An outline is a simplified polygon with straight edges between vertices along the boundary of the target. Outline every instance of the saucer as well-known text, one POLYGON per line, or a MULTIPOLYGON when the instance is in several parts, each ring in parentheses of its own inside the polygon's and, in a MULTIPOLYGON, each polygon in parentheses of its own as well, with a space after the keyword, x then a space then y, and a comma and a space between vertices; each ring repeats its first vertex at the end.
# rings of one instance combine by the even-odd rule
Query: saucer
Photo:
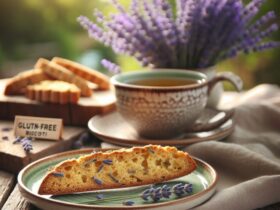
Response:
POLYGON ((187 131, 179 137, 172 139, 167 139, 162 140, 154 139, 146 139, 138 135, 136 131, 129 123, 125 121, 117 111, 114 111, 108 114, 104 115, 97 115, 93 117, 89 120, 88 125, 89 130, 99 138, 105 142, 118 145, 125 146, 137 146, 151 144, 157 144, 165 146, 166 145, 179 147, 189 145, 195 143, 206 141, 216 140, 220 140, 228 136, 233 132, 234 128, 234 124, 233 119, 231 119, 233 112, 232 110, 226 111, 220 111, 208 108, 207 107, 196 122, 193 127, 187 131), (222 124, 217 124, 217 122, 222 122, 222 124))

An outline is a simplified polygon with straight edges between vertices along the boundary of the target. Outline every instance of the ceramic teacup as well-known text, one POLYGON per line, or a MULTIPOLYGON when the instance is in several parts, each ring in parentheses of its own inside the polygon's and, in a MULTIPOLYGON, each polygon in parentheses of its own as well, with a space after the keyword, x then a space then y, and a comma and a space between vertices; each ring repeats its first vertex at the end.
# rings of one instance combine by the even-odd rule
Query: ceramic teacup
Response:
POLYGON ((185 70, 176 70, 158 69, 147 71, 138 71, 118 74, 112 77, 111 81, 115 88, 117 109, 123 118, 134 127, 140 136, 151 139, 168 139, 176 137, 184 133, 187 128, 192 126, 196 119, 198 118, 205 108, 210 91, 219 81, 226 80, 230 81, 240 91, 242 87, 242 82, 238 76, 228 72, 219 75, 208 81, 206 75, 198 72, 185 70))

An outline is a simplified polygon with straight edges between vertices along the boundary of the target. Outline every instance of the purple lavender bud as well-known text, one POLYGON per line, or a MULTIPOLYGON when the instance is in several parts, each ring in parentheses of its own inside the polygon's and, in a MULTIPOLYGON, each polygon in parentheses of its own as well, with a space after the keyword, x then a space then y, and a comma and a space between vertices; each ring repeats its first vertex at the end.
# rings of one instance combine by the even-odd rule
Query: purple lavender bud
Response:
POLYGON ((192 193, 193 189, 193 185, 189 183, 188 183, 184 185, 184 191, 187 193, 192 193))
POLYGON ((119 66, 114 63, 112 63, 112 62, 105 59, 102 59, 101 64, 111 72, 115 74, 117 74, 121 72, 121 70, 119 66))
POLYGON ((16 137, 16 138, 13 142, 13 144, 16 144, 21 142, 22 138, 23 137, 18 137, 20 136, 16 137))
POLYGON ((171 188, 166 185, 165 184, 162 188, 162 196, 165 198, 169 198, 172 193, 171 190, 171 188))
POLYGON ((4 127, 0 130, 3 132, 8 132, 12 130, 14 128, 8 127, 4 127))
POLYGON ((104 194, 97 194, 96 197, 98 200, 104 199, 104 194))
POLYGON ((109 159, 105 159, 104 161, 103 159, 103 163, 108 165, 112 165, 113 161, 109 159))
POLYGON ((126 200, 128 201, 123 201, 123 203, 122 204, 126 206, 133 206, 135 202, 130 200, 126 200))
POLYGON ((102 164, 98 167, 97 172, 98 173, 103 169, 104 165, 102 164))
POLYGON ((33 150, 32 144, 31 140, 33 139, 29 137, 24 137, 21 141, 23 149, 27 152, 31 152, 29 151, 33 150))
POLYGON ((92 180, 98 185, 102 185, 104 183, 102 181, 94 176, 93 175, 92 180))
POLYGON ((56 177, 64 177, 64 173, 60 172, 52 172, 52 175, 56 177))

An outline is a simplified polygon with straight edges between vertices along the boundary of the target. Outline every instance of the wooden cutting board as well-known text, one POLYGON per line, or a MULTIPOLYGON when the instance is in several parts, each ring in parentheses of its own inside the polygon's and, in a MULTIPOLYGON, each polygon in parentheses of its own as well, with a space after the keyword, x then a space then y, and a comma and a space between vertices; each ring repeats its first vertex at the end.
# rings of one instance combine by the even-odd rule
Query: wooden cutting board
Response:
POLYGON ((93 116, 97 114, 104 114, 111 111, 115 109, 115 98, 113 90, 105 91, 94 91, 94 94, 90 97, 81 97, 78 104, 69 104, 65 105, 46 103, 42 103, 30 100, 23 96, 6 96, 3 94, 6 83, 8 79, 2 79, 0 82, 0 120, 14 120, 14 116, 17 115, 36 116, 41 117, 62 118, 65 125, 86 126, 89 119, 93 116))
POLYGON ((81 127, 75 127, 65 126, 63 130, 62 139, 58 141, 50 140, 43 140, 37 139, 32 142, 33 149, 29 152, 25 152, 22 147, 21 143, 13 144, 13 142, 15 139, 13 128, 13 121, 0 121, 0 170, 7 171, 13 173, 17 173, 25 166, 29 163, 46 156, 56 153, 64 151, 69 150, 74 142, 82 133, 86 131, 86 129, 81 127))

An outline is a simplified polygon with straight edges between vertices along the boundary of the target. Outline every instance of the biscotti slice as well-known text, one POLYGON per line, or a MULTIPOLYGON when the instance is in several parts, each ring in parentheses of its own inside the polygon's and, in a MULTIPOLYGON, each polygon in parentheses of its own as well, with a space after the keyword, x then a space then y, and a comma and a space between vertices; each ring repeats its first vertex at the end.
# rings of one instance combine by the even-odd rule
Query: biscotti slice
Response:
POLYGON ((148 145, 144 147, 136 147, 128 149, 123 149, 106 152, 98 152, 83 156, 77 159, 73 159, 67 160, 59 164, 46 174, 39 188, 39 194, 52 194, 54 195, 103 189, 116 188, 142 185, 161 182, 176 178, 191 173, 196 167, 195 161, 185 152, 179 151, 174 147, 163 147, 155 145, 148 145))
POLYGON ((72 84, 62 81, 50 81, 46 80, 41 82, 37 84, 31 85, 27 87, 26 96, 28 98, 32 100, 36 100, 42 102, 46 102, 63 104, 72 103, 77 103, 80 97, 80 90, 76 85, 72 84))
POLYGON ((9 80, 6 85, 4 92, 5 95, 20 95, 24 94, 28 85, 34 84, 44 80, 50 80, 51 78, 41 70, 39 69, 33 69, 35 70, 30 70, 22 72, 18 74, 9 80))
POLYGON ((81 89, 81 92, 82 96, 86 96, 87 97, 91 96, 93 92, 90 88, 86 80, 76 75, 72 72, 62 66, 55 63, 42 58, 40 58, 35 65, 35 67, 41 69, 47 74, 53 77, 58 80, 60 80, 71 83, 75 84, 77 87, 81 89))
POLYGON ((76 62, 66 59, 58 57, 55 57, 51 60, 54 62, 66 68, 77 75, 78 75, 83 78, 98 85, 98 88, 102 90, 107 90, 110 88, 110 84, 109 79, 107 76, 100 72, 92 69, 76 62))

